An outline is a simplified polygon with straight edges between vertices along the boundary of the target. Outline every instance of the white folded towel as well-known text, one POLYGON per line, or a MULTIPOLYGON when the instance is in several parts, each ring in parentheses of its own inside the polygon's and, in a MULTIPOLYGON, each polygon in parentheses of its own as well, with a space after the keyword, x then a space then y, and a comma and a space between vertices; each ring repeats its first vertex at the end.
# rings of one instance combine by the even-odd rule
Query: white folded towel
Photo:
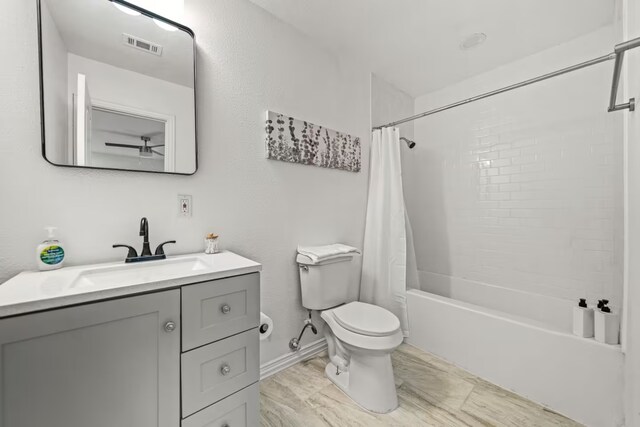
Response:
POLYGON ((298 246, 297 250, 299 254, 306 256, 314 262, 318 262, 324 260, 351 253, 356 254, 360 254, 360 252, 357 248, 341 244, 330 244, 332 245, 316 246, 298 246))

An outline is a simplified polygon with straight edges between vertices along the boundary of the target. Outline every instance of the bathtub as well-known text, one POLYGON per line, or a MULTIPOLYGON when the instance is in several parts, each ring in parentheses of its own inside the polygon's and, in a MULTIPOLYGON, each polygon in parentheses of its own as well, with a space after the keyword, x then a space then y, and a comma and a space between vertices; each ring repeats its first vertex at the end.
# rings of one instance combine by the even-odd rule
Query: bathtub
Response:
MULTIPOLYGON (((619 346, 612 346, 573 336, 570 331, 566 314, 546 316, 551 310, 535 311, 528 317, 419 290, 408 290, 407 301, 410 332, 407 343, 436 355, 476 375, 588 426, 597 427, 619 427, 624 425, 623 404, 623 355, 619 346)), ((491 304, 508 299, 483 295, 491 304)), ((458 294, 465 294, 458 288, 458 294)))

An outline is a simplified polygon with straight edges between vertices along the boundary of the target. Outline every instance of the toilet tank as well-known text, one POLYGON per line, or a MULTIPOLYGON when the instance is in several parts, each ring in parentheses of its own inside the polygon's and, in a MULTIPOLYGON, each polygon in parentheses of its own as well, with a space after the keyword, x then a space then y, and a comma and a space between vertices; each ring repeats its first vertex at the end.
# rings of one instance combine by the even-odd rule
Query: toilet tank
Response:
POLYGON ((317 310, 322 310, 337 306, 344 303, 349 302, 349 294, 355 285, 354 280, 353 254, 349 254, 341 257, 314 263, 306 256, 299 254, 296 259, 299 269, 302 299, 302 304, 306 309, 317 310))

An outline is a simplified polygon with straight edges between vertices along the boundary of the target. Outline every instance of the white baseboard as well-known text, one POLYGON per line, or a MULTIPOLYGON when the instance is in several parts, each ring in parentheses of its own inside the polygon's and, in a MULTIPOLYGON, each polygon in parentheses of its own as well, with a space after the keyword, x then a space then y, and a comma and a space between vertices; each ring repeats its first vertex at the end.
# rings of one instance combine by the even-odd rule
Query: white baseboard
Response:
POLYGON ((298 351, 289 353, 279 357, 260 366, 260 379, 262 380, 300 362, 310 358, 322 352, 327 348, 327 344, 325 338, 322 338, 311 343, 303 347, 298 351))

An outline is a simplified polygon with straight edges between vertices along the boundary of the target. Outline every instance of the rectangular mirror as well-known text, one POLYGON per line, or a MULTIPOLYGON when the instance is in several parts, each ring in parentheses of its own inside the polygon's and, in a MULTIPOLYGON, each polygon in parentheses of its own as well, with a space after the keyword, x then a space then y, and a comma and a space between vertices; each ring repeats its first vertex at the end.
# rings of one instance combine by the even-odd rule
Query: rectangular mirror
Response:
POLYGON ((193 33, 190 29, 125 2, 106 0, 38 0, 39 24, 43 157, 53 165, 64 166, 184 174, 193 174, 197 169, 195 90, 195 43, 193 33))

